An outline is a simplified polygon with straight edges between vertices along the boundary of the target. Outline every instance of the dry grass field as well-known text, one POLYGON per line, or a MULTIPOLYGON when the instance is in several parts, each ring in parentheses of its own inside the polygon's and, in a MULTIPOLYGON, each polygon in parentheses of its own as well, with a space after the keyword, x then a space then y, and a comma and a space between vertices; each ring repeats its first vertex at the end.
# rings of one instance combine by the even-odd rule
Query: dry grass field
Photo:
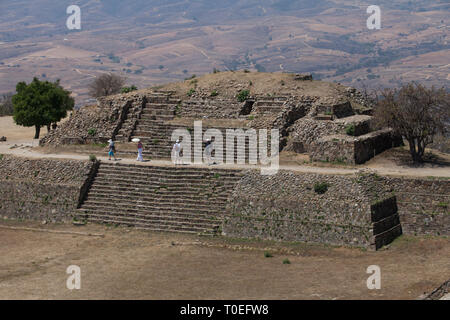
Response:
POLYGON ((208 238, 185 235, 143 232, 131 229, 89 225, 82 227, 67 225, 42 225, 38 223, 2 220, 0 226, 0 299, 294 299, 415 299, 437 287, 449 278, 450 238, 401 237, 384 250, 376 252, 339 247, 290 243, 284 244, 267 241, 263 242, 218 238, 208 238), (81 267, 81 289, 71 291, 66 288, 66 270, 71 264, 81 267), (369 265, 379 265, 381 269, 381 290, 368 290, 366 283, 368 276, 366 270, 369 265), (50 230, 54 232, 70 232, 100 234, 104 237, 70 234, 27 231, 19 229, 24 227, 50 230), (265 257, 265 252, 270 252, 273 257, 265 257), (287 259, 291 264, 283 263, 287 259))

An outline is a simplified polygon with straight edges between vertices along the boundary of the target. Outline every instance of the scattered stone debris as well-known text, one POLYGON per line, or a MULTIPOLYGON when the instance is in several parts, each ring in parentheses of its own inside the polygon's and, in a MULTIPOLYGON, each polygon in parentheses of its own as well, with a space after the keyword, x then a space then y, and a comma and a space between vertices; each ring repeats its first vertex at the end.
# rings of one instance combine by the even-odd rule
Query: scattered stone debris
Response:
POLYGON ((313 79, 313 78, 312 74, 297 74, 294 76, 294 80, 303 81, 312 81, 313 79))
POLYGON ((420 297, 424 300, 449 300, 450 296, 449 297, 450 291, 450 279, 449 279, 440 286, 430 293, 429 295, 425 295, 425 297, 420 297))

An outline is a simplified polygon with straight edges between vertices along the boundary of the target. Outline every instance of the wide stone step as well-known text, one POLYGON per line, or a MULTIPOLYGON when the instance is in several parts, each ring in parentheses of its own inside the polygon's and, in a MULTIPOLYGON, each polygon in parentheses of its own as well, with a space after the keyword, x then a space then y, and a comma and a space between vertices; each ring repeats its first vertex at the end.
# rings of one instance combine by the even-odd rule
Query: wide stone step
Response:
MULTIPOLYGON (((218 192, 224 193, 228 190, 232 191, 232 187, 227 188, 225 187, 216 187, 216 192, 211 189, 203 188, 191 188, 183 186, 174 187, 170 188, 170 187, 166 185, 147 186, 139 186, 127 185, 121 186, 117 185, 110 183, 112 184, 94 184, 91 189, 92 192, 98 191, 107 192, 119 192, 123 194, 126 193, 135 193, 144 194, 142 193, 161 194, 171 193, 174 195, 185 195, 187 199, 187 197, 191 197, 194 195, 211 195, 218 196, 218 192)), ((229 197, 227 193, 224 197, 229 197)))
POLYGON ((201 223, 206 224, 212 224, 216 225, 222 223, 224 216, 223 214, 209 214, 186 212, 181 212, 162 210, 149 211, 136 209, 122 210, 118 209, 104 208, 97 207, 99 208, 82 208, 77 210, 77 215, 81 216, 98 215, 116 216, 117 217, 121 216, 125 217, 142 219, 146 219, 147 221, 158 220, 181 222, 201 223))
MULTIPOLYGON (((151 194, 139 194, 138 196, 140 200, 144 203, 148 202, 149 203, 156 201, 159 201, 159 203, 172 203, 176 202, 185 203, 196 203, 201 204, 206 201, 212 206, 225 206, 228 200, 228 196, 221 196, 217 195, 214 197, 207 197, 203 196, 189 197, 184 194, 177 195, 179 194, 169 193, 171 194, 159 194, 158 197, 159 198, 151 197, 150 198, 151 194)), ((114 194, 100 190, 97 190, 90 193, 85 201, 97 201, 95 200, 104 201, 113 201, 116 199, 126 201, 130 200, 130 194, 114 194)))
POLYGON ((156 172, 179 173, 192 174, 199 173, 217 175, 215 174, 223 175, 232 174, 239 175, 243 175, 242 170, 234 169, 220 169, 208 168, 178 167, 156 166, 147 166, 135 164, 116 164, 107 162, 103 162, 100 166, 99 171, 104 170, 114 170, 117 172, 123 172, 127 170, 134 172, 156 172))
POLYGON ((140 209, 132 210, 124 210, 98 207, 96 208, 84 208, 77 210, 85 215, 104 215, 118 217, 127 217, 131 218, 144 219, 148 221, 161 220, 179 222, 195 223, 209 225, 216 225, 221 224, 224 215, 218 214, 209 214, 185 212, 180 212, 164 210, 159 210, 149 211, 140 209))
POLYGON ((209 217, 218 216, 222 214, 216 211, 212 211, 196 209, 188 209, 168 208, 164 207, 148 209, 144 208, 117 208, 113 206, 105 207, 98 205, 83 205, 82 210, 90 212, 102 211, 109 212, 119 212, 123 213, 125 212, 129 213, 154 214, 159 214, 159 215, 163 214, 169 215, 188 214, 196 215, 199 217, 209 217))
POLYGON ((219 192, 227 192, 229 189, 231 193, 232 186, 218 186, 214 188, 206 186, 204 187, 197 187, 193 188, 188 185, 182 185, 172 186, 164 184, 157 184, 139 185, 139 186, 128 184, 122 183, 122 184, 111 182, 105 182, 93 184, 92 191, 99 190, 105 190, 125 192, 138 192, 143 193, 145 192, 155 194, 162 194, 170 192, 179 194, 180 193, 185 193, 186 196, 196 194, 215 194, 219 192))
POLYGON ((133 175, 149 177, 153 177, 178 178, 176 179, 183 178, 191 179, 194 178, 203 179, 234 178, 236 179, 241 178, 234 173, 215 171, 190 171, 188 170, 184 171, 176 170, 179 168, 171 167, 174 169, 165 171, 151 170, 146 170, 144 166, 140 166, 142 167, 134 169, 123 168, 119 171, 113 169, 101 168, 98 173, 98 176, 111 174, 112 175, 133 175))
MULTIPOLYGON (((121 172, 113 170, 102 169, 98 171, 98 176, 103 175, 118 175, 126 177, 126 175, 135 175, 133 178, 141 176, 148 177, 167 178, 178 179, 182 178, 189 179, 210 179, 214 178, 214 173, 190 172, 170 171, 165 172, 141 169, 142 170, 124 170, 121 172)), ((218 174, 217 177, 221 176, 222 177, 231 177, 229 178, 235 177, 231 174, 223 173, 222 175, 218 174)))
POLYGON ((175 225, 164 223, 142 223, 134 222, 136 223, 131 223, 127 221, 117 220, 112 217, 108 219, 100 217, 93 217, 95 216, 87 218, 89 222, 99 223, 106 224, 123 225, 132 226, 139 230, 167 232, 192 233, 192 234, 205 233, 214 234, 215 229, 210 229, 194 227, 186 227, 182 225, 175 225))
POLYGON ((143 109, 141 115, 148 115, 146 114, 155 115, 167 115, 174 116, 175 114, 175 108, 173 107, 167 107, 165 108, 161 107, 156 108, 152 107, 147 107, 143 109))
POLYGON ((162 166, 147 166, 136 164, 118 164, 107 162, 102 162, 99 169, 99 173, 124 174, 149 174, 151 175, 164 174, 169 177, 172 175, 178 177, 184 175, 195 175, 200 174, 205 176, 203 177, 211 177, 216 179, 223 178, 230 178, 239 179, 243 174, 243 170, 233 169, 223 169, 204 167, 206 168, 162 166))
MULTIPOLYGON (((185 179, 212 179, 213 175, 202 173, 183 173, 177 172, 171 173, 148 171, 141 170, 143 171, 131 171, 123 173, 124 172, 119 172, 112 170, 102 170, 98 172, 98 177, 103 176, 109 175, 113 176, 122 177, 123 178, 125 174, 128 175, 138 175, 138 178, 144 177, 149 178, 147 177, 156 178, 161 178, 185 179)), ((229 177, 234 177, 230 175, 225 174, 222 176, 229 177)))
POLYGON ((178 190, 194 190, 196 191, 201 190, 224 189, 231 188, 235 185, 232 183, 228 183, 222 182, 222 184, 199 183, 195 179, 191 180, 180 181, 174 182, 175 181, 156 180, 140 180, 135 183, 131 180, 116 178, 109 178, 106 177, 102 178, 98 178, 92 186, 109 186, 126 188, 127 187, 137 189, 142 189, 144 188, 149 190, 160 189, 165 189, 173 191, 178 190))
POLYGON ((197 197, 188 198, 181 195, 177 195, 167 194, 156 197, 150 198, 151 195, 147 194, 138 196, 132 196, 125 194, 110 195, 112 194, 102 193, 98 193, 86 199, 84 204, 95 203, 99 204, 106 203, 113 203, 121 200, 124 203, 138 204, 144 206, 154 207, 158 205, 165 206, 173 205, 174 208, 202 208, 206 209, 213 208, 227 208, 227 200, 214 198, 215 197, 205 197, 201 198, 197 197), (139 199, 139 202, 132 200, 132 199, 139 199))
POLYGON ((173 199, 166 199, 162 201, 158 199, 154 199, 150 200, 149 199, 143 200, 142 198, 132 199, 124 199, 114 198, 110 199, 106 198, 98 198, 96 199, 88 199, 84 202, 83 206, 102 206, 106 207, 113 203, 118 208, 137 208, 151 211, 155 208, 170 208, 185 209, 183 208, 192 209, 200 209, 211 210, 211 208, 226 207, 226 202, 215 202, 214 205, 207 198, 203 201, 190 202, 182 201, 169 201, 173 199))
POLYGON ((211 224, 201 224, 185 222, 179 222, 168 220, 150 220, 134 218, 130 218, 119 216, 96 215, 88 216, 87 221, 96 222, 101 221, 104 223, 112 223, 109 221, 115 221, 115 224, 121 224, 131 226, 142 226, 144 225, 157 227, 162 228, 172 228, 180 230, 185 230, 201 232, 208 230, 208 231, 212 232, 214 229, 219 228, 219 225, 211 224))
POLYGON ((201 201, 205 201, 206 199, 210 199, 216 201, 221 201, 226 202, 229 195, 224 191, 198 193, 200 192, 190 192, 193 190, 170 190, 162 189, 157 193, 154 191, 143 189, 138 190, 131 188, 127 188, 104 186, 97 186, 91 189, 92 196, 96 196, 98 194, 109 194, 113 196, 124 195, 131 197, 147 197, 151 195, 158 199, 172 199, 177 198, 181 200, 185 199, 189 199, 201 201))

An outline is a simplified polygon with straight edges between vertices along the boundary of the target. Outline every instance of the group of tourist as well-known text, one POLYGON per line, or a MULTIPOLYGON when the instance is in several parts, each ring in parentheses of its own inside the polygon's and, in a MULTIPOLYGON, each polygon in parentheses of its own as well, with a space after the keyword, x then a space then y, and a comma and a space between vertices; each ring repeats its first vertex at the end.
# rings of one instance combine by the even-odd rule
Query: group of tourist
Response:
MULTIPOLYGON (((172 159, 175 159, 175 165, 182 164, 181 154, 182 150, 182 146, 179 140, 173 145, 172 152, 173 156, 172 159)), ((210 138, 205 143, 205 153, 207 158, 208 164, 211 164, 213 144, 210 138)), ((115 162, 117 160, 115 156, 116 151, 114 142, 111 138, 108 142, 109 144, 109 150, 108 152, 109 160, 112 160, 113 157, 115 162)), ((144 162, 143 155, 143 144, 139 139, 135 139, 134 142, 137 142, 137 146, 138 154, 136 161, 144 162)))

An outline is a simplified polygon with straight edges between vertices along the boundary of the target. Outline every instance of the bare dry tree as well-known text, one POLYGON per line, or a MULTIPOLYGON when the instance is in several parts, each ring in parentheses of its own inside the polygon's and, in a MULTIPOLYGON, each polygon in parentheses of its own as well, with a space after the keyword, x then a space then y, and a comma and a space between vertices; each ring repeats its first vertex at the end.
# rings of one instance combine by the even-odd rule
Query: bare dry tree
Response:
POLYGON ((441 133, 445 135, 449 130, 450 120, 450 95, 444 88, 438 89, 434 87, 428 88, 422 85, 414 83, 404 84, 400 89, 385 89, 381 90, 374 114, 375 121, 378 125, 391 128, 398 134, 408 141, 411 155, 414 162, 419 163, 423 162, 423 158, 426 146, 433 143, 433 139, 436 134, 441 133))
POLYGON ((103 74, 96 78, 89 86, 89 93, 92 97, 96 98, 110 95, 119 93, 121 89, 125 83, 125 78, 115 74, 107 73, 108 74, 103 74))
POLYGON ((3 97, 0 97, 0 116, 8 116, 13 115, 13 108, 12 99, 13 93, 6 93, 8 94, 4 94, 3 97))

